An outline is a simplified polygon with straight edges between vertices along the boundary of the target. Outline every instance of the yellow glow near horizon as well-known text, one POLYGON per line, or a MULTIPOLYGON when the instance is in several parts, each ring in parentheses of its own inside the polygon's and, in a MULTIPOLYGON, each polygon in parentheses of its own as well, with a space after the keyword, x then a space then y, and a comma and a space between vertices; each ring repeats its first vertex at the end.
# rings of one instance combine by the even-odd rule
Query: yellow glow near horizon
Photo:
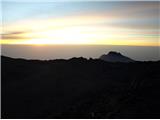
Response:
MULTIPOLYGON (((27 45, 45 45, 60 44, 67 45, 71 44, 80 45, 126 45, 147 46, 159 46, 158 41, 158 37, 148 38, 142 36, 140 37, 136 37, 130 36, 133 30, 125 28, 111 26, 109 23, 114 20, 112 20, 111 17, 97 16, 76 16, 72 17, 62 18, 57 19, 37 20, 29 20, 23 21, 9 25, 6 25, 3 30, 5 34, 3 35, 0 43, 3 45, 4 44, 8 44, 12 45, 17 44, 22 45, 20 44, 27 45), (101 25, 98 23, 102 23, 105 22, 105 27, 101 25)), ((139 30, 137 33, 136 32, 134 33, 139 34, 139 30)))
POLYGON ((57 42, 59 41, 54 41, 47 39, 33 39, 29 40, 20 40, 22 41, 16 40, 2 40, 1 43, 3 45, 121 45, 136 46, 160 46, 159 43, 150 42, 150 43, 141 42, 141 43, 134 41, 136 42, 124 42, 123 40, 119 40, 119 42, 116 41, 118 40, 113 40, 109 42, 104 43, 106 42, 99 43, 97 42, 98 43, 94 42, 96 43, 90 43, 88 42, 87 44, 86 40, 83 44, 82 42, 80 43, 71 42, 70 40, 70 42, 66 41, 68 42, 63 41, 57 42))

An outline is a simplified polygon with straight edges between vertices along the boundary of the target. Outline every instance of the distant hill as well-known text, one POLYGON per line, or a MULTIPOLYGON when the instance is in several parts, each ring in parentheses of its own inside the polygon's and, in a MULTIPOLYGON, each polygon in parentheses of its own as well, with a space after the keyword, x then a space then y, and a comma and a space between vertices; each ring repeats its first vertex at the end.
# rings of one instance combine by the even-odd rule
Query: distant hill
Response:
MULTIPOLYGON (((79 58, 74 58, 67 60, 35 60, 15 59, 7 57, 1 56, 1 118, 19 118, 23 119, 26 118, 30 119, 39 118, 37 119, 43 118, 47 119, 48 118, 57 119, 61 118, 65 119, 70 118, 70 119, 83 118, 97 118, 105 119, 114 118, 118 119, 123 118, 145 118, 143 119, 152 118, 160 118, 160 74, 159 75, 160 67, 160 61, 154 62, 129 62, 125 63, 121 62, 108 62, 98 59, 86 59, 81 57, 79 58)), ((115 53, 109 53, 112 55, 115 53)))
POLYGON ((112 62, 134 62, 134 60, 125 56, 118 52, 117 52, 112 51, 107 54, 108 55, 105 54, 101 56, 100 55, 100 59, 105 61, 112 62))

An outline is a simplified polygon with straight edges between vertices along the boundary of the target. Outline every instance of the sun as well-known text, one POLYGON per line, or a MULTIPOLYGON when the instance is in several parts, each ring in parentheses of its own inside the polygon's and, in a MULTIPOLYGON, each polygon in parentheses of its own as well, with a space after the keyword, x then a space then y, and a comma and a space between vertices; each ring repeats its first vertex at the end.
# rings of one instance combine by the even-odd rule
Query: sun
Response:
POLYGON ((28 34, 23 35, 26 37, 30 37, 31 39, 21 41, 21 44, 25 44, 40 45, 44 45, 61 44, 89 44, 91 41, 91 35, 89 34, 87 34, 80 29, 79 28, 75 28, 73 29, 70 28, 68 29, 52 30, 39 32, 28 34))

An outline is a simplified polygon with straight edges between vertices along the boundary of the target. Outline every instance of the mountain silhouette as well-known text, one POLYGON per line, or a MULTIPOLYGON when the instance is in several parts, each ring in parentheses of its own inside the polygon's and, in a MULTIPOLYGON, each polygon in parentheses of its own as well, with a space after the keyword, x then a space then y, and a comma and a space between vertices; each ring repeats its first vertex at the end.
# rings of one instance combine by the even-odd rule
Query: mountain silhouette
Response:
POLYGON ((110 51, 107 55, 105 54, 101 56, 100 55, 100 59, 105 61, 112 62, 134 62, 134 60, 125 56, 118 52, 112 51, 110 51))
MULTIPOLYGON (((1 105, 1 117, 13 119, 14 118, 43 119, 41 118, 50 119, 58 118, 64 119, 95 118, 106 119, 113 118, 118 119, 141 118, 145 119, 150 118, 160 118, 160 82, 160 76, 159 71, 160 65, 160 61, 151 62, 137 62, 139 61, 125 63, 121 62, 109 62, 99 59, 87 59, 82 57, 76 58, 76 57, 66 60, 62 59, 58 60, 32 60, 18 59, 2 56, 1 57, 1 105)), ((109 54, 118 56, 117 53, 110 52, 109 54)))

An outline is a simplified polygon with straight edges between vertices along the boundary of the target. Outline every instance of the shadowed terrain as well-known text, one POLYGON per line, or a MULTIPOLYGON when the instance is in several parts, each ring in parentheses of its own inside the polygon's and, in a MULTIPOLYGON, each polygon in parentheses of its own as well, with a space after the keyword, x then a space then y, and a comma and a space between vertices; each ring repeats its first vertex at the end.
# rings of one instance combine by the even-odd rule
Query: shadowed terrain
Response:
POLYGON ((74 58, 67 60, 50 60, 46 61, 17 59, 1 56, 2 78, 2 111, 2 118, 160 118, 160 76, 159 72, 160 68, 160 61, 154 62, 132 62, 124 63, 118 62, 112 63, 97 59, 74 58))

